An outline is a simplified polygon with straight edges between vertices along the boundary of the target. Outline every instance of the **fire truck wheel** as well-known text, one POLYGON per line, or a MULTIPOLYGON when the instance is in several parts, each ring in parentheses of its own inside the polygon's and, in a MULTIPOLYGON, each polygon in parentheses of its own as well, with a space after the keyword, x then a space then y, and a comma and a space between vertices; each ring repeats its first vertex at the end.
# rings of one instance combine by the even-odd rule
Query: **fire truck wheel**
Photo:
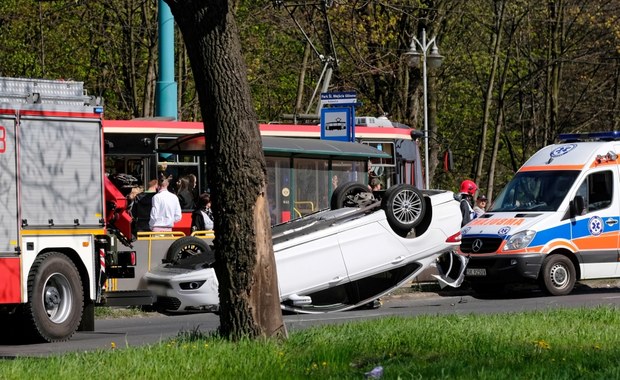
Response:
POLYGON ((421 192, 416 188, 411 185, 405 184, 400 184, 389 188, 385 193, 382 199, 382 207, 385 211, 387 219, 390 225, 395 231, 408 232, 419 224, 422 220, 426 211, 426 203, 421 192))
POLYGON ((557 296, 569 294, 572 290, 576 281, 576 271, 572 262, 568 257, 558 254, 551 254, 544 259, 541 270, 541 276, 540 276, 542 288, 551 295, 557 296))
POLYGON ((203 253, 213 253, 205 240, 192 236, 186 236, 178 239, 171 244, 166 254, 164 261, 166 263, 176 264, 180 260, 203 253))
POLYGON ((26 323, 30 325, 31 337, 36 341, 55 342, 68 340, 72 336, 79 326, 82 316, 84 304, 84 294, 80 275, 74 263, 64 254, 57 252, 49 252, 39 256, 32 265, 28 278, 29 301, 24 307, 26 323))
POLYGON ((330 201, 330 208, 333 210, 339 209, 345 207, 357 207, 362 204, 359 203, 367 198, 372 198, 372 194, 367 186, 358 182, 347 182, 335 188, 330 201))

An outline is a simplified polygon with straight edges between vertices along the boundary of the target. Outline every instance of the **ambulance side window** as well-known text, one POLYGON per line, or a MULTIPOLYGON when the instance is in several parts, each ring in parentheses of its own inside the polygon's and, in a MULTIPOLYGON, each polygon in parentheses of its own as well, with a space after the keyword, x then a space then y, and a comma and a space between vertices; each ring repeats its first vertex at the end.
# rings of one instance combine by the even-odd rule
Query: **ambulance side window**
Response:
POLYGON ((593 173, 586 178, 579 188, 576 195, 580 195, 584 197, 584 200, 587 207, 587 212, 597 211, 608 207, 611 205, 613 194, 613 175, 611 171, 605 171, 601 172, 593 173))

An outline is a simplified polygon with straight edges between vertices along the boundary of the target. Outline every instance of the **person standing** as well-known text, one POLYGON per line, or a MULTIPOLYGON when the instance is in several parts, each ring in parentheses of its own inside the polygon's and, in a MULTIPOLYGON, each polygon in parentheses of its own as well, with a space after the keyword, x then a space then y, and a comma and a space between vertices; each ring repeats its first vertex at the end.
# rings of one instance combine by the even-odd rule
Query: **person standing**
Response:
POLYGON ((381 181, 377 178, 374 178, 370 181, 369 186, 371 191, 379 191, 382 189, 382 185, 381 181))
POLYGON ((168 191, 169 180, 163 177, 159 182, 159 192, 153 196, 150 217, 149 226, 152 231, 162 232, 172 231, 173 224, 181 220, 182 214, 179 199, 176 195, 168 191))
POLYGON ((204 193, 200 195, 198 202, 198 206, 192 214, 192 223, 191 227, 192 231, 200 231, 213 230, 214 226, 214 220, 213 215, 211 209, 211 203, 210 194, 204 193))
POLYGON ((194 198, 189 186, 189 181, 188 177, 181 177, 177 183, 178 185, 178 189, 177 194, 182 210, 187 210, 191 209, 194 210, 195 206, 194 198))
POLYGON ((191 173, 187 175, 187 176, 189 183, 189 189, 192 194, 193 200, 196 205, 198 204, 199 200, 199 195, 197 185, 197 176, 191 173))
POLYGON ((468 180, 464 180, 460 186, 460 190, 458 199, 460 202, 460 208, 462 216, 462 221, 461 226, 463 227, 468 223, 475 218, 475 213, 473 207, 473 198, 478 188, 474 181, 468 180))
POLYGON ((148 182, 148 188, 143 192, 137 195, 132 209, 134 233, 148 231, 151 229, 149 225, 150 219, 150 214, 152 206, 152 200, 157 191, 158 183, 158 179, 153 179, 148 182))
POLYGON ((476 215, 475 216, 476 218, 479 217, 486 212, 487 198, 485 195, 479 195, 476 199, 476 204, 474 208, 473 209, 476 215))

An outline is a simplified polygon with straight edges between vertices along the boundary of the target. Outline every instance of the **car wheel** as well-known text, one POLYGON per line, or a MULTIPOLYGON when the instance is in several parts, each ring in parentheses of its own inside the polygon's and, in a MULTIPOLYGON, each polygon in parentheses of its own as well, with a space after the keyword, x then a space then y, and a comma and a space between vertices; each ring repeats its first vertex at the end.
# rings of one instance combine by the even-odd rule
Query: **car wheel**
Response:
POLYGON ((355 207, 359 206, 359 194, 367 194, 372 195, 367 185, 362 184, 358 182, 347 182, 337 187, 334 191, 331 198, 330 207, 332 210, 339 209, 345 207, 355 207))
POLYGON ((170 263, 175 264, 179 262, 179 260, 185 259, 192 256, 205 253, 211 253, 212 251, 205 240, 192 236, 186 236, 178 239, 172 243, 167 251, 164 261, 166 263, 170 263))
POLYGON ((421 192, 411 185, 405 184, 401 184, 389 188, 382 199, 382 207, 385 211, 387 219, 392 228, 402 231, 408 231, 417 226, 422 220, 425 214, 426 203, 421 192))
POLYGON ((24 309, 27 323, 30 327, 30 336, 36 341, 56 342, 68 340, 77 329, 81 321, 84 305, 84 294, 80 275, 74 263, 64 254, 57 252, 48 252, 38 257, 33 264, 28 278, 29 300, 24 309))
POLYGON ((546 257, 543 262, 541 270, 541 284, 544 290, 551 295, 559 296, 569 294, 572 290, 576 281, 576 271, 572 262, 568 257, 558 254, 553 254, 546 257))

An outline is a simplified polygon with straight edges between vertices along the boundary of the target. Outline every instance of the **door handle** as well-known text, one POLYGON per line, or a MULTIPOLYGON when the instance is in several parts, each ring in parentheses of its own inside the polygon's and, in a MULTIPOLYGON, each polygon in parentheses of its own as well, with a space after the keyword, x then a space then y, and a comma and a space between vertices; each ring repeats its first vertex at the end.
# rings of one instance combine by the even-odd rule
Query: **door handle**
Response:
POLYGON ((328 282, 331 284, 341 282, 344 278, 339 276, 338 276, 328 282))
POLYGON ((403 255, 397 257, 390 263, 395 264, 397 264, 401 262, 405 259, 405 256, 401 256, 403 255))

